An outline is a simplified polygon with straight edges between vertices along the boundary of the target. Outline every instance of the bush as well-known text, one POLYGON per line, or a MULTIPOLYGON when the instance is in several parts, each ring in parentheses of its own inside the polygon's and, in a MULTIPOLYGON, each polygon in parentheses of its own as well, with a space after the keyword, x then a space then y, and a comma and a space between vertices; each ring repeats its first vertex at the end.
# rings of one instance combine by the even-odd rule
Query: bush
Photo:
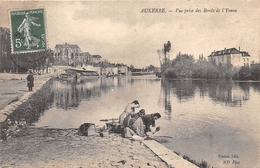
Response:
POLYGON ((165 77, 168 78, 176 78, 177 76, 177 75, 174 70, 174 68, 170 68, 166 69, 165 73, 165 77))
POLYGON ((243 66, 243 68, 242 66, 238 72, 239 78, 239 80, 250 80, 251 78, 251 71, 249 67, 247 66, 243 66))
POLYGON ((251 69, 251 79, 254 80, 260 80, 260 64, 256 64, 252 66, 251 69))

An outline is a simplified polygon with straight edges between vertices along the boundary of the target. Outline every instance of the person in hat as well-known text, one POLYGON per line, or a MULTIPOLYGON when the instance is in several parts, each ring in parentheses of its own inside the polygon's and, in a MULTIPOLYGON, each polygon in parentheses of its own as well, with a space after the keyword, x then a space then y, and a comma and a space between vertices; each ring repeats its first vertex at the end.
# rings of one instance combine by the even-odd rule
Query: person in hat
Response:
POLYGON ((32 71, 30 71, 29 74, 26 79, 27 79, 27 83, 28 91, 32 91, 32 89, 34 86, 34 79, 32 71))
POLYGON ((139 102, 136 100, 134 100, 134 101, 130 103, 125 107, 124 111, 119 117, 119 124, 122 125, 123 125, 124 120, 129 114, 133 114, 135 112, 135 108, 139 108, 140 106, 139 102))

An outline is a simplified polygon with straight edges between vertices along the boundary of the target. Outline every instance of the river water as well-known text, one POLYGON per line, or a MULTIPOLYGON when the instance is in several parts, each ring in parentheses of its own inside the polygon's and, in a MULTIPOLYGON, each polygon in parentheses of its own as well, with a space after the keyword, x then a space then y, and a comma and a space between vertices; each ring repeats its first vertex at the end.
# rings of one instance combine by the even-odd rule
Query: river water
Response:
POLYGON ((118 76, 120 77, 108 78, 104 77, 74 81, 64 81, 54 80, 51 92, 53 92, 51 100, 50 107, 44 112, 35 125, 37 127, 64 128, 77 128, 83 123, 95 123, 98 127, 105 124, 99 120, 106 119, 117 118, 123 111, 126 105, 134 100, 138 100, 142 108, 146 110, 146 114, 158 112, 163 116, 155 123, 162 129, 156 134, 155 138, 168 148, 197 161, 206 160, 211 166, 218 167, 235 167, 248 168, 260 166, 260 136, 259 132, 260 128, 260 82, 254 82, 221 81, 183 80, 170 80, 157 78, 153 76, 118 76))

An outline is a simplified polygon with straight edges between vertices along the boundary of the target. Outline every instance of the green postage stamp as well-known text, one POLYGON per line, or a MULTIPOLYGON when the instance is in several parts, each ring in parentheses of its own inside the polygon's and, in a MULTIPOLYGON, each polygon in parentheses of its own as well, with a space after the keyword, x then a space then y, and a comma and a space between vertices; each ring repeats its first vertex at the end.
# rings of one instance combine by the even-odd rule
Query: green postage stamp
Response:
POLYGON ((47 49, 46 37, 45 16, 43 7, 39 9, 32 9, 18 10, 14 10, 10 11, 10 15, 11 37, 11 41, 12 53, 23 53, 32 52, 43 51, 47 49))

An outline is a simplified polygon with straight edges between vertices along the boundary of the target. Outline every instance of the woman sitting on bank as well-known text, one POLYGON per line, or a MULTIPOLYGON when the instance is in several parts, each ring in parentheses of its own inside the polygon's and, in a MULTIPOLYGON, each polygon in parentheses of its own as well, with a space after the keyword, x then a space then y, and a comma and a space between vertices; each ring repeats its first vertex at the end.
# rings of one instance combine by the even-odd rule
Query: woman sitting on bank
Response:
POLYGON ((152 124, 152 127, 155 127, 155 120, 161 118, 161 115, 158 113, 149 114, 145 115, 145 110, 143 109, 141 109, 138 113, 130 115, 128 115, 125 119, 123 123, 125 128, 124 129, 123 134, 122 136, 126 138, 131 138, 135 135, 142 137, 151 136, 160 130, 160 127, 157 127, 155 131, 152 131, 150 127, 152 124))
POLYGON ((135 108, 139 108, 140 106, 139 102, 136 100, 132 101, 134 102, 128 104, 125 108, 123 113, 119 116, 119 124, 122 125, 123 125, 123 122, 126 117, 130 114, 133 114, 135 110, 135 108))
POLYGON ((143 120, 142 118, 145 114, 145 110, 143 109, 142 108, 139 112, 131 115, 129 115, 125 118, 124 123, 124 130, 122 134, 123 137, 128 138, 132 138, 133 135, 137 135, 141 137, 145 137, 146 136, 144 126, 143 120))
MULTIPOLYGON (((145 115, 142 117, 144 125, 145 125, 145 133, 150 132, 152 132, 150 127, 152 124, 152 127, 155 127, 155 120, 159 119, 160 117, 161 119, 161 115, 157 112, 158 113, 149 114, 145 115)), ((157 129, 158 131, 158 126, 157 129)))

